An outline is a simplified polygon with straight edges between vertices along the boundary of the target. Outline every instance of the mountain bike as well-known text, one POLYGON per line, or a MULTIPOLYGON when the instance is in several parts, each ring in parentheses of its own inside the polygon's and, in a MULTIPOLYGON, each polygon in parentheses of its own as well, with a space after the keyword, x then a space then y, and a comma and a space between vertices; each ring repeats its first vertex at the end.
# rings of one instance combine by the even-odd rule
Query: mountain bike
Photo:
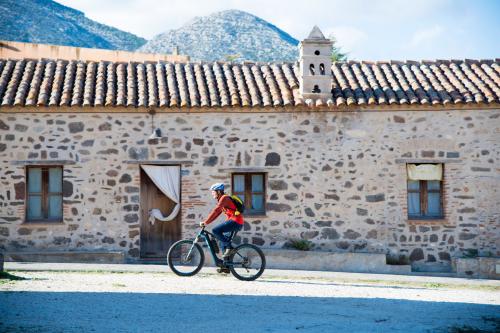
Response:
MULTIPOLYGON (((242 244, 232 249, 228 257, 223 260, 217 256, 219 249, 215 236, 202 227, 194 239, 186 239, 178 241, 171 246, 168 252, 167 257, 168 264, 171 270, 176 274, 180 276, 192 276, 198 273, 201 269, 205 260, 204 251, 198 242, 204 240, 215 263, 219 270, 229 269, 233 276, 240 280, 247 281, 252 281, 261 276, 264 271, 266 263, 265 256, 261 249, 254 245, 250 244, 242 244)), ((232 232, 230 238, 233 239, 237 232, 232 232)))

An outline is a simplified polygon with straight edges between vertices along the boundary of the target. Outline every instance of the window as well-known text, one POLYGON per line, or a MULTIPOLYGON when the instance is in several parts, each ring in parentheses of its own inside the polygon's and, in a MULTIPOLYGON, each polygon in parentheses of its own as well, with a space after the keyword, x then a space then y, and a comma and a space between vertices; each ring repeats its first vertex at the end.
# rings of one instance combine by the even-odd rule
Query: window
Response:
POLYGON ((49 167, 37 166, 27 168, 27 191, 26 214, 26 220, 29 222, 62 222, 62 167, 49 167))
POLYGON ((265 173, 239 173, 232 175, 232 184, 233 194, 234 194, 241 198, 245 205, 245 215, 260 215, 265 214, 265 173))
POLYGON ((442 164, 407 164, 408 176, 407 186, 408 196, 408 218, 413 219, 440 219, 444 217, 443 210, 443 196, 442 173, 442 164))

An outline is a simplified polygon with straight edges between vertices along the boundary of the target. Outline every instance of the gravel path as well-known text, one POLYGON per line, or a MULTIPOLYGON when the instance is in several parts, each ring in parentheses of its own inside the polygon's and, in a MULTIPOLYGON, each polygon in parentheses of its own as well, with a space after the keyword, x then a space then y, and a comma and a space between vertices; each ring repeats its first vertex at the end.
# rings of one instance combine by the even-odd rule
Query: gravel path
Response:
POLYGON ((363 280, 357 275, 353 278, 311 278, 267 275, 254 282, 241 282, 232 277, 212 274, 210 269, 204 269, 204 274, 189 278, 182 278, 169 273, 147 272, 143 273, 75 272, 12 272, 12 274, 27 279, 18 281, 0 280, 0 332, 192 332, 198 330, 205 332, 235 330, 239 332, 383 332, 451 332, 455 328, 475 328, 492 332, 500 328, 500 286, 494 280, 490 284, 467 287, 444 283, 428 286, 415 282, 406 282, 363 280))

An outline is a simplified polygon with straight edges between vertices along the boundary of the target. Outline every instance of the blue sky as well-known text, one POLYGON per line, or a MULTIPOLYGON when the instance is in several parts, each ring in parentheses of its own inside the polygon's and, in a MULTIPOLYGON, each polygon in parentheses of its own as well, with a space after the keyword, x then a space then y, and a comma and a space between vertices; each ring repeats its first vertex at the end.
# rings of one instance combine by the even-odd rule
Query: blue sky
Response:
POLYGON ((111 0, 61 0, 60 3, 82 11, 90 18, 149 39, 158 34, 168 30, 178 28, 196 16, 204 16, 220 10, 235 9, 243 10, 258 16, 272 23, 299 40, 307 36, 314 25, 318 25, 326 35, 332 34, 337 38, 339 46, 349 54, 350 59, 363 60, 404 60, 461 59, 465 58, 488 59, 500 57, 500 0, 417 0, 413 1, 399 0, 291 0, 284 1, 264 0, 111 0))

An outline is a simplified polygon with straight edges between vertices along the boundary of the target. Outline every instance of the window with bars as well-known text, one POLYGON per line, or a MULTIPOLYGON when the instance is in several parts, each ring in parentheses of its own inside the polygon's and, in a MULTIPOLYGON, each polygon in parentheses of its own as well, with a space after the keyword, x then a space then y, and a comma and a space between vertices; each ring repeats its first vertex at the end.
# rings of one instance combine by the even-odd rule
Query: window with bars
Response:
POLYGON ((62 167, 56 166, 45 167, 43 166, 35 166, 27 168, 26 172, 27 176, 27 190, 26 213, 26 222, 62 222, 62 206, 63 202, 62 183, 62 167))
POLYGON ((407 188, 408 196, 407 194, 408 206, 408 219, 440 219, 444 218, 443 207, 443 184, 442 180, 432 179, 414 179, 417 178, 425 178, 425 173, 423 177, 414 176, 412 180, 409 176, 407 183, 407 188))
POLYGON ((261 215, 265 214, 265 173, 236 173, 232 175, 232 193, 241 198, 245 205, 245 211, 244 215, 261 215))

